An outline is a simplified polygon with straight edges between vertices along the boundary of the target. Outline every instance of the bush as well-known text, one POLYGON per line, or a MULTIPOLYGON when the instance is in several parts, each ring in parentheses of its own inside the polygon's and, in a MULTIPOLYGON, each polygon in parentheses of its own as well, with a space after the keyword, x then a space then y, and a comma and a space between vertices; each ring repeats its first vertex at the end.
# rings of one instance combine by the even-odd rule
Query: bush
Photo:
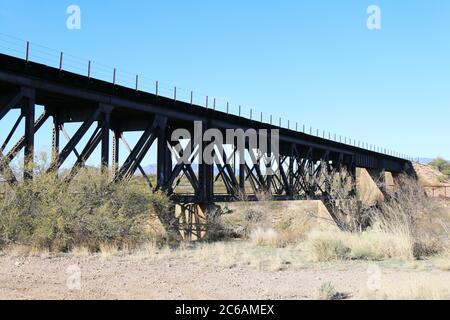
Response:
POLYGON ((265 229, 259 228, 251 232, 250 238, 253 243, 258 246, 262 246, 275 247, 279 246, 280 242, 280 239, 278 233, 273 229, 265 229))
POLYGON ((414 257, 426 256, 440 253, 450 242, 448 230, 450 230, 450 217, 448 211, 445 206, 441 201, 428 197, 421 186, 415 180, 405 177, 400 177, 397 182, 395 190, 389 196, 389 201, 383 204, 376 215, 373 218, 381 224, 385 230, 393 225, 408 229, 411 240, 413 253, 414 257))
POLYGON ((442 174, 443 175, 438 178, 440 182, 446 182, 450 177, 450 161, 448 161, 442 158, 438 157, 431 162, 430 165, 434 167, 442 173, 442 174))
MULTIPOLYGON (((332 232, 325 232, 313 231, 309 236, 307 242, 309 249, 310 257, 312 261, 319 262, 326 262, 334 260, 344 260, 349 258, 349 254, 351 250, 343 241, 332 232)), ((340 235, 345 233, 339 231, 340 235)))
POLYGON ((395 258, 407 260, 434 255, 441 254, 450 243, 448 231, 450 227, 450 216, 448 211, 441 202, 428 198, 416 181, 404 177, 400 177, 394 192, 390 193, 387 200, 377 208, 372 208, 369 227, 360 232, 331 231, 327 232, 313 232, 308 236, 307 244, 312 260, 317 261, 323 261, 353 259, 378 260, 395 258))
POLYGON ((347 295, 337 292, 334 286, 331 282, 326 282, 321 285, 318 291, 318 299, 321 300, 337 300, 344 299, 348 296, 347 295))
POLYGON ((0 202, 0 239, 5 244, 25 244, 41 249, 47 249, 53 251, 68 251, 76 247, 87 247, 92 251, 98 251, 101 245, 106 243, 118 246, 131 246, 154 238, 157 233, 150 228, 149 221, 150 216, 163 214, 167 211, 168 200, 160 194, 154 194, 138 180, 127 181, 112 184, 108 174, 101 174, 95 169, 86 169, 79 173, 75 179, 69 184, 55 174, 51 173, 40 173, 32 181, 21 181, 13 188, 5 188, 5 193, 0 202))
POLYGON ((379 260, 395 258, 409 260, 413 259, 412 246, 408 235, 400 233, 391 233, 380 230, 370 230, 362 233, 353 233, 340 231, 318 232, 313 232, 308 239, 307 244, 309 254, 312 261, 321 262, 326 262, 336 260, 351 260, 355 259, 362 260, 379 260))
POLYGON ((439 157, 435 159, 429 164, 439 170, 440 172, 444 172, 445 171, 450 170, 450 162, 442 158, 439 157))

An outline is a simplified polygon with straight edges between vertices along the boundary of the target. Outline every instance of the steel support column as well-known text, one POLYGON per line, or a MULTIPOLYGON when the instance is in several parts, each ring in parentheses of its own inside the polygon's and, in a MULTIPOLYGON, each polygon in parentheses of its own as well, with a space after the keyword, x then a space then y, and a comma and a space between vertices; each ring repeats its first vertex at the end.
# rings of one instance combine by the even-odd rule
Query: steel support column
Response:
POLYGON ((60 143, 60 127, 59 118, 57 114, 54 114, 53 117, 52 137, 52 161, 56 160, 59 153, 60 143))
POLYGON ((33 175, 34 157, 34 149, 35 127, 35 91, 32 89, 25 89, 25 98, 22 107, 22 113, 24 117, 25 121, 24 136, 25 137, 24 144, 24 179, 32 179, 33 175))
POLYGON ((110 116, 111 109, 106 108, 108 109, 104 109, 102 114, 101 121, 101 126, 102 130, 101 137, 101 169, 103 173, 109 169, 109 148, 110 142, 109 144, 110 136, 110 122, 111 114, 110 116))
MULTIPOLYGON (((203 155, 199 154, 199 158, 200 156, 199 173, 198 171, 200 190, 200 202, 207 204, 213 202, 214 194, 214 165, 205 163, 204 159, 202 159, 203 155)), ((209 125, 205 122, 203 125, 203 130, 202 137, 204 132, 208 129, 209 125)), ((209 142, 202 141, 203 146, 202 146, 201 150, 205 150, 209 142)))
POLYGON ((114 179, 117 175, 119 169, 120 149, 120 141, 121 133, 118 129, 113 131, 112 151, 112 167, 113 177, 114 179))
POLYGON ((168 133, 167 118, 164 118, 159 125, 158 135, 157 150, 157 188, 160 189, 164 188, 170 177, 172 172, 172 155, 170 150, 167 145, 168 139, 168 133))

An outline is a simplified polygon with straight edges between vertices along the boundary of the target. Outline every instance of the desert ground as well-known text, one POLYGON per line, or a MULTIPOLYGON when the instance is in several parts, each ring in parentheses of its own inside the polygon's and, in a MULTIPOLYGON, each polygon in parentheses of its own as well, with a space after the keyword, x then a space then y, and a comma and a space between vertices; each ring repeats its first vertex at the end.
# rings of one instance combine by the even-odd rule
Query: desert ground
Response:
POLYGON ((321 263, 308 263, 301 248, 262 248, 245 241, 236 241, 204 245, 191 245, 173 250, 167 249, 144 248, 135 252, 119 252, 112 250, 97 254, 78 252, 64 254, 24 253, 19 246, 0 255, 0 299, 225 299, 320 299, 322 294, 320 287, 329 282, 342 299, 414 299, 427 298, 450 299, 450 261, 436 259, 406 262, 396 260, 377 262, 354 261, 321 263), (74 275, 81 279, 79 287, 73 286, 70 282, 74 275), (371 286, 371 279, 376 279, 378 270, 380 283, 371 286))
MULTIPOLYGON (((176 244, 147 241, 139 242, 129 236, 120 242, 104 241, 119 226, 123 227, 123 219, 118 222, 102 211, 98 213, 107 220, 89 220, 95 227, 72 231, 74 226, 83 225, 90 216, 81 214, 77 211, 69 212, 71 219, 60 220, 66 216, 45 215, 50 208, 43 206, 38 216, 40 225, 34 227, 29 221, 28 207, 16 213, 16 203, 4 200, 5 213, 3 222, 5 235, 11 235, 0 249, 0 299, 217 299, 221 300, 242 299, 272 300, 281 299, 450 299, 450 249, 449 241, 450 201, 434 200, 413 188, 392 194, 401 198, 388 202, 376 215, 370 228, 362 232, 342 231, 321 201, 243 202, 221 204, 220 218, 210 225, 208 233, 215 237, 197 241, 177 240, 176 244), (64 226, 55 234, 55 227, 62 221, 64 226), (68 243, 72 244, 69 250, 57 249, 68 243), (34 233, 30 236, 30 227, 34 233)), ((125 201, 126 208, 138 212, 147 195, 138 196, 141 188, 129 190, 130 198, 140 200, 132 205, 125 201)), ((162 229, 151 220, 145 219, 151 228, 162 229)), ((92 186, 91 179, 86 179, 86 186, 92 186)), ((84 196, 78 200, 85 202, 84 196)))

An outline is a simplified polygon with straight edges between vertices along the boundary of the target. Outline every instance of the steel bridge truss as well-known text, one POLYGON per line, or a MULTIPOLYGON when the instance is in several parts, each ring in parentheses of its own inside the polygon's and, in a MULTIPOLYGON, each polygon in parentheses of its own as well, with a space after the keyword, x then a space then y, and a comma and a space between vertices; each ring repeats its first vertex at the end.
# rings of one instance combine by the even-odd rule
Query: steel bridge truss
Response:
MULTIPOLYGON (((258 150, 249 148, 247 142, 242 162, 236 144, 228 145, 215 150, 215 164, 197 164, 196 160, 205 146, 196 145, 196 139, 191 140, 183 147, 181 141, 170 141, 171 134, 176 127, 169 117, 149 114, 144 118, 140 117, 140 137, 134 147, 130 147, 124 136, 126 131, 136 131, 135 127, 129 128, 128 120, 122 121, 114 106, 102 103, 92 104, 82 107, 82 112, 73 106, 65 107, 55 104, 45 105, 43 113, 36 118, 35 113, 35 91, 29 88, 17 87, 6 92, 2 91, 0 102, 0 120, 13 109, 20 110, 19 116, 10 129, 2 127, 1 134, 4 140, 0 148, 0 171, 5 180, 14 186, 21 178, 16 176, 10 166, 12 161, 23 151, 24 161, 23 179, 32 179, 35 135, 43 127, 44 123, 50 120, 52 124, 52 160, 48 172, 58 172, 72 153, 77 158, 64 178, 69 183, 85 165, 99 145, 102 171, 111 170, 113 182, 141 175, 151 189, 163 190, 179 203, 210 203, 218 201, 259 200, 266 198, 275 199, 307 199, 326 198, 330 194, 334 178, 355 180, 356 161, 354 155, 292 142, 281 142, 278 159, 270 150, 265 154, 258 150), (157 143, 157 170, 155 180, 144 170, 142 161, 154 143, 157 143), (80 121, 80 126, 71 137, 65 129, 65 124, 80 121), (24 131, 16 143, 5 153, 6 147, 10 145, 22 122, 24 131), (121 166, 119 159, 121 145, 125 147, 128 154, 121 166), (61 132, 67 142, 61 147, 61 132), (188 151, 190 155, 186 161, 180 161, 188 151), (80 148, 80 141, 87 138, 86 144, 80 148)), ((268 139, 268 136, 261 136, 257 139, 268 139)))

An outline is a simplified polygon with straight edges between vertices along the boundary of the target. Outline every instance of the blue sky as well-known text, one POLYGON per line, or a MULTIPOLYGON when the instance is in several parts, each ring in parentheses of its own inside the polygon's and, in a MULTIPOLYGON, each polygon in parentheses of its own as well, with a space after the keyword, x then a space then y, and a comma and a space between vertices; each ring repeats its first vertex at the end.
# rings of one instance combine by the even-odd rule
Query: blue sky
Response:
MULTIPOLYGON (((147 76, 141 86, 154 86, 149 79, 156 79, 169 86, 175 85, 186 90, 194 90, 196 96, 207 94, 229 102, 235 107, 241 103, 245 114, 251 107, 258 116, 260 112, 296 122, 381 146, 417 157, 450 156, 450 2, 445 0, 413 1, 352 0, 342 1, 185 1, 80 1, 42 1, 0 0, 0 32, 110 66, 147 76), (81 9, 81 30, 66 29, 66 7, 76 3, 81 9), (367 7, 372 4, 381 8, 382 30, 367 30, 367 7)), ((49 142, 43 138, 38 144, 44 145, 49 142)))

